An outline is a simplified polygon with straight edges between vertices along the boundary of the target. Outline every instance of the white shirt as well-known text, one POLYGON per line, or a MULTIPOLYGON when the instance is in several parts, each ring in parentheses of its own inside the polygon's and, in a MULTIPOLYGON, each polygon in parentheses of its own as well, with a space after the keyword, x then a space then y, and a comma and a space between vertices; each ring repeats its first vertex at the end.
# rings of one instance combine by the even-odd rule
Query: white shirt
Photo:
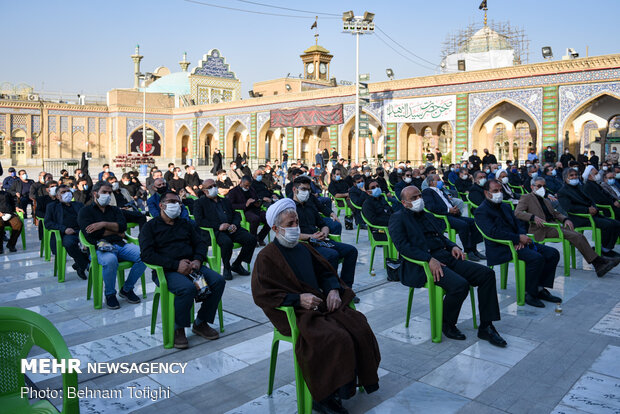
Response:
POLYGON ((428 186, 437 193, 438 193, 440 197, 444 202, 446 205, 448 209, 448 210, 453 207, 449 200, 447 199, 441 190, 436 187, 432 187, 428 186))

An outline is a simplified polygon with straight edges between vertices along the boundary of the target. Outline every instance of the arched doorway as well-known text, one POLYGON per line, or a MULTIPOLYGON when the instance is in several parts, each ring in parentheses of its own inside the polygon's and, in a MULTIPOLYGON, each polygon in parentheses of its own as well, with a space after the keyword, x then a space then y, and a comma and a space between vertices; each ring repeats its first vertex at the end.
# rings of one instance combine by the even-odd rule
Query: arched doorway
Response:
MULTIPOLYGON (((353 116, 347 120, 341 129, 340 136, 341 147, 340 156, 354 162, 357 154, 355 134, 355 127, 356 117, 353 116)), ((369 122, 369 137, 377 141, 383 130, 381 123, 374 115, 364 112, 368 116, 369 122)), ((367 148, 368 146, 365 137, 360 137, 359 142, 359 162, 366 160, 367 148)), ((372 151, 372 145, 370 145, 370 153, 373 159, 375 155, 372 151)))
POLYGON ((453 130, 451 124, 448 122, 440 124, 438 131, 438 138, 437 147, 442 155, 443 163, 450 162, 453 160, 452 154, 453 130))
POLYGON ((232 148, 233 152, 232 155, 234 160, 239 154, 239 148, 241 137, 241 133, 237 132, 235 132, 233 136, 232 148))
POLYGON ((201 130, 199 135, 199 139, 198 154, 196 154, 198 165, 210 165, 212 162, 212 156, 217 145, 215 135, 217 132, 215 128, 211 123, 207 123, 201 130))
POLYGON ((513 151, 514 162, 517 163, 521 160, 526 160, 531 149, 536 149, 535 137, 532 137, 531 128, 528 122, 524 120, 520 120, 515 123, 515 138, 512 146, 517 148, 517 151, 513 151))
POLYGON ((27 160, 25 146, 26 132, 21 129, 13 130, 11 139, 12 143, 11 148, 11 159, 13 165, 25 165, 27 160))
MULTIPOLYGON (((609 131, 606 130, 611 127, 610 121, 620 112, 620 97, 604 93, 604 94, 594 97, 568 114, 566 120, 562 126, 562 134, 565 138, 565 147, 575 154, 588 150, 595 150, 597 155, 603 158, 602 148, 600 147, 601 139, 605 134, 609 137, 609 131)), ((609 151, 610 142, 607 142, 605 153, 609 151)))
POLYGON ((422 146, 423 156, 428 153, 433 151, 436 146, 435 144, 436 140, 434 136, 432 128, 428 126, 422 129, 422 146))
POLYGON ((301 142, 301 149, 300 153, 302 161, 305 165, 311 164, 312 159, 311 158, 312 154, 310 152, 310 146, 311 138, 313 134, 310 129, 304 129, 304 133, 301 142))
POLYGON ((494 152, 498 160, 505 160, 510 159, 510 144, 506 130, 505 124, 501 123, 497 123, 493 128, 493 132, 494 152))
POLYGON ((266 132, 265 143, 265 148, 264 146, 265 152, 264 150, 265 158, 265 162, 270 161, 271 161, 271 151, 272 143, 274 132, 270 130, 266 132))
POLYGON ((329 150, 330 152, 330 132, 328 128, 324 126, 319 128, 317 135, 318 135, 318 148, 321 152, 325 149, 329 150))
POLYGON ((226 158, 234 160, 238 154, 243 154, 243 152, 248 152, 248 149, 246 143, 249 144, 249 140, 246 138, 249 134, 249 131, 245 125, 239 121, 235 121, 229 130, 226 136, 226 158))

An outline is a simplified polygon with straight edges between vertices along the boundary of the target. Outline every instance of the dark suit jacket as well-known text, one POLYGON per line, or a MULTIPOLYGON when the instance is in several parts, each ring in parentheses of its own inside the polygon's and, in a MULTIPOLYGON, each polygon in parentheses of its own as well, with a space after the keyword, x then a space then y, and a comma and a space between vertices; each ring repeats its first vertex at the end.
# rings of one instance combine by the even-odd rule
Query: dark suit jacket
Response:
MULTIPOLYGON (((524 225, 520 223, 509 206, 504 203, 497 205, 493 205, 489 200, 485 200, 475 211, 475 222, 485 235, 495 239, 511 240, 515 245, 519 243, 519 235, 526 233, 524 225)), ((488 266, 496 265, 510 261, 512 257, 509 247, 489 241, 485 239, 487 262, 488 266)))
MULTIPOLYGON (((236 186, 229 191, 226 196, 230 203, 233 209, 238 210, 242 210, 246 211, 253 210, 260 210, 253 204, 247 207, 246 206, 246 202, 247 200, 245 192, 242 190, 240 186, 236 186)), ((259 199, 257 193, 251 185, 247 193, 249 193, 249 198, 252 198, 258 201, 259 199)))
POLYGON ((480 205, 486 200, 483 187, 480 186, 476 184, 475 184, 470 188, 468 196, 470 201, 479 206, 480 205))
POLYGON ((615 198, 608 193, 597 183, 593 181, 588 180, 584 183, 582 191, 585 195, 592 201, 596 204, 611 205, 615 202, 615 198))
POLYGON ((397 198, 400 199, 400 196, 403 189, 408 186, 413 185, 413 179, 411 183, 407 183, 403 180, 402 180, 392 187, 397 198))
POLYGON ((361 208, 364 203, 370 196, 365 191, 361 190, 356 186, 352 186, 349 190, 349 196, 350 200, 357 206, 361 208))
POLYGON ((387 202, 383 196, 377 197, 370 197, 362 204, 362 212, 365 218, 372 224, 378 226, 388 226, 390 217, 393 213, 392 207, 387 202))
MULTIPOLYGON (((417 214, 408 209, 404 209, 395 213, 390 217, 389 224, 389 233, 394 244, 399 253, 414 260, 429 261, 432 257, 430 250, 421 228, 414 222, 413 215, 417 214)), ((400 268, 400 280, 403 285, 416 288, 423 287, 427 280, 426 275, 422 267, 404 260, 400 268)), ((420 213, 428 216, 435 225, 437 233, 444 237, 446 245, 451 248, 457 245, 443 236, 443 231, 437 222, 437 219, 425 212, 420 213)))
MULTIPOLYGON (((59 230, 62 236, 67 228, 63 225, 64 214, 64 210, 61 203, 57 202, 53 202, 48 205, 45 212, 45 227, 52 230, 59 230)), ((76 202, 71 202, 71 206, 78 217, 79 212, 84 206, 82 203, 76 202)))
POLYGON ((422 191, 422 195, 424 202, 425 208, 433 213, 437 214, 448 215, 448 208, 445 203, 439 195, 431 188, 427 188, 422 191))
POLYGON ((266 184, 262 181, 253 180, 251 184, 251 188, 253 188, 256 192, 259 198, 262 198, 267 197, 271 198, 273 194, 272 193, 268 188, 266 184))
POLYGON ((454 183, 455 187, 456 187, 457 191, 463 193, 469 191, 469 190, 473 184, 471 180, 469 179, 464 180, 459 177, 461 176, 458 177, 454 183))
POLYGON ((241 228, 240 224, 241 218, 239 213, 235 212, 229 200, 225 198, 216 197, 215 201, 207 197, 204 197, 194 201, 194 218, 199 227, 204 227, 213 228, 217 236, 219 226, 224 223, 234 224, 237 228, 241 228), (226 221, 220 221, 219 217, 215 209, 215 202, 222 203, 226 217, 226 221))
POLYGON ((579 186, 571 186, 565 183, 562 188, 558 191, 557 196, 561 206, 565 211, 569 213, 588 214, 588 208, 594 206, 591 200, 584 194, 579 186))
MULTIPOLYGON (((19 178, 14 181, 8 191, 8 192, 14 196, 17 194, 15 193, 20 193, 22 197, 29 198, 30 193, 30 189, 28 194, 22 194, 23 181, 19 178)), ((31 178, 26 181, 30 183, 30 187, 31 189, 34 183, 34 182, 31 178)))

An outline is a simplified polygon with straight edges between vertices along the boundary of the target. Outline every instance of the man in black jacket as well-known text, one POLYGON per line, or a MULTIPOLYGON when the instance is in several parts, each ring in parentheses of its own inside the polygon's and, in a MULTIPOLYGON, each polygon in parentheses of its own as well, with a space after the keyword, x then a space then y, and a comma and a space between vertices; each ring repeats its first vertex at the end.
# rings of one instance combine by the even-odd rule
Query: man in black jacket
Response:
MULTIPOLYGON (((465 336, 456 326, 461 307, 468 294, 470 285, 478 287, 478 294, 480 318, 480 326, 478 330, 478 337, 488 341, 494 346, 505 347, 507 342, 499 335, 492 322, 500 320, 500 315, 496 289, 495 274, 490 268, 464 260, 464 254, 456 245, 444 236, 441 224, 431 215, 424 212, 424 201, 419 190, 415 187, 407 187, 401 194, 401 201, 405 209, 392 215, 389 222, 390 235, 399 253, 411 259, 428 262, 434 283, 444 289, 446 293, 443 304, 443 323, 442 329, 445 336, 451 339, 466 340, 465 336)), ((423 287, 427 281, 427 277, 422 267, 405 260, 401 266, 401 282, 406 286, 417 288, 423 287)))
POLYGON ((409 186, 414 185, 413 180, 413 174, 412 169, 409 168, 405 169, 402 176, 402 180, 395 185, 393 187, 394 193, 397 198, 399 198, 402 191, 405 187, 409 186))
MULTIPOLYGON (((611 206, 615 213, 616 220, 620 219, 620 203, 616 199, 603 189, 601 185, 598 182, 601 177, 598 170, 592 165, 587 167, 582 175, 583 181, 583 193, 595 204, 611 206)), ((603 214, 608 213, 608 210, 603 210, 603 214)))
POLYGON ((478 153, 476 149, 474 149, 471 156, 469 157, 469 161, 472 165, 472 169, 471 167, 472 172, 479 170, 482 163, 482 161, 478 155, 478 153))
POLYGON ((469 200, 477 206, 481 205, 486 198, 485 196, 483 187, 487 180, 487 174, 483 171, 476 171, 473 175, 474 184, 470 187, 468 196, 469 200))
POLYGON ((7 244, 7 248, 12 252, 17 252, 15 247, 18 237, 20 236, 23 225, 20 219, 16 214, 16 208, 13 196, 4 190, 0 190, 0 254, 4 252, 3 243, 5 232, 5 226, 11 226, 11 235, 7 244))
POLYGON ((556 155, 551 146, 547 146, 547 147, 543 154, 544 161, 547 163, 551 163, 551 164, 555 163, 556 155))
MULTIPOLYGON (((464 193, 468 192, 472 185, 472 181, 467 168, 461 168, 458 177, 454 183, 456 188, 459 193, 464 193)), ((478 171, 474 169, 473 171, 478 171)))
POLYGON ((264 240, 271 231, 266 221, 266 213, 261 208, 262 201, 258 199, 257 193, 251 186, 252 179, 248 176, 244 176, 238 186, 231 189, 226 196, 234 210, 243 210, 246 219, 250 226, 249 231, 257 240, 258 246, 265 246, 264 240), (263 226, 260 232, 257 229, 262 225, 263 226))
POLYGON ((569 149, 567 147, 564 152, 561 156, 559 161, 562 163, 562 167, 565 169, 569 167, 569 162, 571 161, 575 161, 575 157, 571 154, 569 149))
MULTIPOLYGON (((351 202, 357 206, 361 208, 364 203, 369 197, 368 193, 364 189, 364 178, 362 174, 357 174, 353 176, 353 181, 354 185, 349 189, 349 197, 351 202)), ((356 224, 360 225, 360 229, 366 229, 366 226, 361 217, 361 212, 358 208, 353 208, 353 214, 355 218, 356 224)))
MULTIPOLYGON (((215 181, 208 179, 203 182, 203 191, 207 195, 194 202, 194 214, 195 220, 199 227, 213 228, 217 243, 220 247, 222 261, 224 269, 223 273, 225 280, 232 280, 232 271, 240 275, 249 275, 250 273, 242 267, 242 262, 250 263, 256 246, 256 238, 240 226, 241 219, 239 214, 234 211, 228 199, 219 197, 215 181), (231 266, 230 262, 234 243, 242 244, 241 251, 231 266)), ((208 237, 205 232, 202 237, 208 237)))
MULTIPOLYGON (((190 273, 198 271, 203 275, 211 293, 202 303, 192 326, 192 332, 207 339, 212 340, 219 338, 219 333, 208 324, 214 322, 215 315, 225 287, 225 282, 221 275, 203 265, 206 258, 207 244, 190 223, 186 220, 179 219, 179 210, 183 208, 179 196, 172 192, 167 192, 161 197, 160 206, 161 214, 147 223, 139 235, 141 255, 142 260, 146 263, 163 267, 169 291, 175 295, 174 305, 175 311, 174 348, 184 349, 188 347, 188 341, 185 335, 185 328, 190 326, 190 314, 195 298, 198 293, 196 286, 188 277, 190 273)), ((159 285, 158 277, 153 272, 153 281, 159 285)))
POLYGON ((200 178, 196 171, 195 167, 192 165, 185 165, 185 173, 184 178, 187 192, 193 196, 198 197, 201 191, 200 187, 202 183, 200 178))
POLYGON ((59 230, 62 240, 62 244, 71 258, 76 262, 74 267, 79 277, 84 280, 87 280, 86 272, 89 265, 89 257, 79 248, 79 229, 78 219, 79 211, 85 206, 81 203, 72 201, 73 195, 68 186, 64 185, 59 185, 57 191, 57 197, 59 202, 49 204, 45 213, 45 227, 51 230, 59 230))
POLYGON ((279 197, 269 190, 265 182, 263 182, 264 175, 264 171, 261 169, 257 169, 254 173, 252 182, 251 186, 256 192, 259 200, 263 201, 266 206, 269 206, 272 202, 277 201, 279 197))
POLYGON ((620 223, 616 220, 609 219, 599 215, 598 211, 593 202, 582 190, 579 186, 578 172, 572 169, 565 169, 563 175, 565 184, 557 193, 558 199, 562 207, 568 214, 575 227, 590 226, 590 221, 586 218, 576 216, 573 214, 588 214, 592 216, 596 226, 601 229, 602 237, 602 252, 603 256, 612 257, 617 257, 619 254, 613 251, 616 241, 620 235, 620 223))
POLYGON ((482 164, 485 165, 497 164, 497 160, 494 154, 490 154, 488 149, 485 148, 484 150, 484 154, 485 154, 482 159, 482 164))
MULTIPOLYGON (((381 189, 377 180, 372 179, 368 181, 366 189, 370 192, 370 195, 363 204, 362 209, 362 213, 365 219, 373 225, 378 226, 387 227, 391 216, 395 211, 382 195, 381 189)), ((388 239, 387 238, 384 232, 372 229, 373 237, 377 240, 383 241, 388 239)))
POLYGON ((30 191, 31 187, 34 183, 33 179, 29 179, 26 171, 22 169, 19 172, 19 178, 12 183, 9 193, 16 197, 16 206, 23 210, 24 215, 24 219, 27 218, 27 205, 33 205, 33 201, 30 197, 30 191))

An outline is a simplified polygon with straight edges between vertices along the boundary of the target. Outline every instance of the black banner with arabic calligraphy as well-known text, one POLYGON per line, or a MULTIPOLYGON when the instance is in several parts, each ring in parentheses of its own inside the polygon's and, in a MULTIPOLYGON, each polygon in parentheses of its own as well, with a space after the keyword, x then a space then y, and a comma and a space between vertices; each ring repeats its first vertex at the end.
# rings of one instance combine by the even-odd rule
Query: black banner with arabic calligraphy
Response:
POLYGON ((325 126, 343 124, 343 105, 331 105, 329 106, 313 106, 290 109, 274 110, 270 111, 270 123, 271 127, 291 127, 314 126, 325 126))

